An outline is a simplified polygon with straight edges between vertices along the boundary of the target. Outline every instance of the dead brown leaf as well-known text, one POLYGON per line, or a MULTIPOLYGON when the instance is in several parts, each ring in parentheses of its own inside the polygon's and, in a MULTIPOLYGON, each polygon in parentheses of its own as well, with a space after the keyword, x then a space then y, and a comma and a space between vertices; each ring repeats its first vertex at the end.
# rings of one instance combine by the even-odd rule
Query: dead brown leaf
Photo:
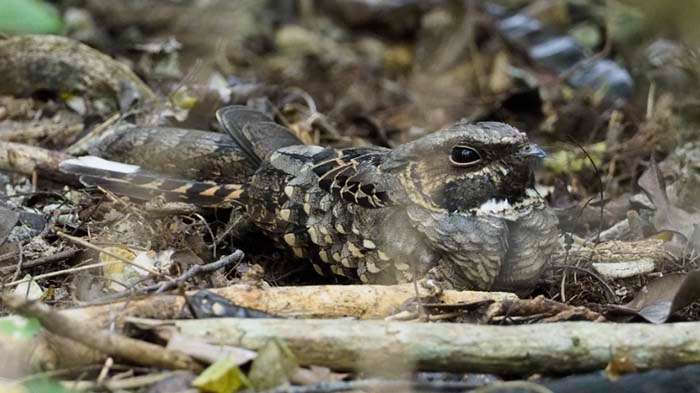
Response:
POLYGON ((696 301, 700 300, 700 269, 686 273, 676 273, 667 275, 647 284, 636 296, 633 300, 622 307, 622 310, 633 312, 648 321, 657 324, 666 322, 672 314, 672 313, 685 307, 696 301))
POLYGON ((668 231, 682 236, 686 244, 697 251, 700 250, 700 231, 697 229, 700 222, 700 216, 685 211, 671 204, 666 191, 666 186, 653 155, 649 163, 649 167, 639 179, 638 184, 647 195, 654 205, 656 209, 654 216, 654 226, 658 232, 668 231))

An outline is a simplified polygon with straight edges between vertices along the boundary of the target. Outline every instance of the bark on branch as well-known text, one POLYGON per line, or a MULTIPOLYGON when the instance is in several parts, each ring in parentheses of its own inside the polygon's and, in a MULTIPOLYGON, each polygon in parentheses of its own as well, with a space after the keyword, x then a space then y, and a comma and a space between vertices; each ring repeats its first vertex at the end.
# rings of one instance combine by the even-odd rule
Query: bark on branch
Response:
POLYGON ((105 330, 100 329, 92 323, 71 318, 54 310, 45 304, 27 301, 19 297, 11 295, 5 295, 2 299, 4 304, 14 311, 24 316, 37 318, 44 328, 51 333, 63 338, 71 340, 88 348, 138 364, 171 369, 185 369, 197 371, 201 371, 201 365, 188 356, 180 352, 167 350, 161 346, 124 336, 105 330))
MULTIPOLYGON (((351 317, 363 319, 379 319, 394 314, 408 300, 416 296, 412 283, 388 286, 374 285, 341 285, 281 287, 262 288, 246 285, 236 285, 211 291, 230 300, 236 305, 256 309, 274 315, 299 318, 334 318, 351 317)), ((176 318, 185 304, 184 297, 173 295, 149 296, 144 299, 66 310, 62 313, 78 319, 90 320, 99 325, 109 324, 115 319, 132 316, 166 319, 176 318)), ((447 290, 443 292, 439 300, 447 304, 480 302, 492 300, 496 302, 517 301, 517 296, 509 293, 447 290)))
POLYGON ((638 241, 608 241, 597 244, 588 243, 584 244, 574 244, 568 251, 563 247, 552 257, 552 266, 571 265, 581 262, 587 263, 602 262, 622 262, 646 259, 653 260, 657 268, 672 260, 673 256, 664 248, 664 241, 659 239, 647 239, 638 241))
POLYGON ((637 369, 668 368, 700 362, 700 322, 660 325, 636 324, 605 324, 581 322, 511 326, 390 322, 380 321, 233 319, 188 320, 175 321, 174 326, 184 335, 201 338, 213 343, 240 346, 253 350, 260 349, 272 338, 279 338, 286 342, 302 364, 326 366, 338 370, 389 371, 427 370, 465 372, 551 373, 576 372, 603 368, 616 357, 625 356, 637 369))
POLYGON ((71 157, 60 152, 24 144, 0 141, 0 170, 8 171, 30 176, 36 171, 40 171, 52 175, 60 175, 58 168, 60 162, 71 157))

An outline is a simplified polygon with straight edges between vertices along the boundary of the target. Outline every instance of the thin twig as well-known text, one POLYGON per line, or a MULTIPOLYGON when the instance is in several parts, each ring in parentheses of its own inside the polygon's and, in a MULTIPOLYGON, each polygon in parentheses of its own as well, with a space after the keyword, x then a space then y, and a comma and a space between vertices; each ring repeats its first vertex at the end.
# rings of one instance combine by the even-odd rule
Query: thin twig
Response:
POLYGON ((243 259, 244 255, 243 251, 237 249, 235 252, 216 261, 208 264, 191 266, 185 273, 173 280, 161 283, 144 288, 145 291, 151 291, 155 289, 157 294, 178 286, 193 277, 202 274, 216 271, 228 267, 228 266, 239 262, 243 259))
POLYGON ((202 366, 185 353, 170 350, 158 345, 128 337, 100 329, 87 321, 71 318, 40 302, 29 302, 17 296, 7 295, 2 297, 3 303, 10 309, 24 316, 37 318, 41 324, 47 331, 83 344, 88 347, 99 351, 109 356, 115 356, 142 365, 171 369, 184 369, 196 371, 202 371, 202 366))
POLYGON ((108 357, 105 361, 103 365, 102 369, 101 369, 96 382, 101 385, 104 382, 108 375, 114 363, 114 361, 112 357, 108 357))
MULTIPOLYGON (((207 221, 202 215, 198 213, 194 213, 193 216, 197 217, 202 223, 207 230, 211 237, 212 241, 216 241, 216 237, 207 221)), ((212 246, 212 250, 213 258, 217 258, 217 248, 212 246)))
POLYGON ((241 208, 237 207, 234 207, 231 212, 229 221, 224 231, 219 236, 214 239, 212 244, 208 245, 208 248, 215 248, 220 243, 234 230, 241 230, 241 224, 244 220, 242 216, 243 212, 241 208))
POLYGON ((136 296, 141 296, 151 292, 161 293, 165 291, 179 286, 191 278, 201 274, 215 271, 226 267, 232 264, 240 262, 244 258, 244 253, 240 250, 236 250, 235 252, 216 261, 205 265, 194 265, 179 277, 169 281, 153 284, 136 291, 126 291, 108 295, 99 299, 102 302, 112 302, 127 297, 132 298, 136 296))
POLYGON ((413 287, 415 294, 418 307, 418 314, 421 319, 426 320, 428 319, 428 314, 423 305, 423 302, 420 295, 418 285, 418 269, 416 264, 412 264, 413 270, 413 275, 412 279, 413 283, 413 287))
POLYGON ((136 264, 128 259, 117 254, 111 252, 105 249, 94 245, 80 238, 72 236, 62 232, 58 231, 57 234, 58 236, 82 246, 89 248, 104 254, 112 257, 124 263, 139 269, 147 272, 157 277, 162 277, 165 275, 153 269, 136 264))
POLYGON ((576 266, 560 266, 557 268, 575 270, 580 272, 585 273, 593 277, 597 280, 602 283, 607 292, 606 293, 610 296, 606 296, 607 300, 612 303, 617 301, 617 296, 614 291, 606 281, 599 275, 591 270, 576 266))
POLYGON ((560 291, 561 301, 562 303, 566 303, 566 288, 567 270, 565 269, 562 274, 562 278, 560 284, 560 291))
MULTIPOLYGON (((27 269, 50 263, 59 261, 71 258, 81 252, 79 249, 74 248, 70 248, 60 252, 33 260, 32 261, 28 261, 22 264, 22 269, 27 269)), ((17 269, 17 266, 8 266, 4 267, 0 267, 0 274, 8 274, 17 269)))
POLYGON ((109 199, 113 202, 116 203, 123 205, 126 208, 132 211, 136 211, 133 206, 128 203, 109 190, 99 185, 95 187, 101 192, 109 199))
POLYGON ((604 220, 604 207, 605 203, 604 196, 604 186, 601 173, 594 161, 590 155, 584 147, 573 138, 569 136, 569 140, 579 148, 584 154, 591 164, 595 175, 598 180, 599 184, 600 206, 600 219, 599 226, 595 242, 598 243, 600 242, 600 235, 603 230, 604 220))
POLYGON ((650 121, 654 113, 655 100, 656 84, 653 79, 650 83, 649 90, 647 98, 645 120, 650 121))
POLYGON ((22 242, 18 242, 17 244, 18 250, 17 249, 18 257, 18 262, 15 268, 16 269, 12 279, 12 281, 16 281, 18 280, 22 270, 23 266, 23 253, 22 242))
POLYGON ((121 261, 111 261, 109 262, 102 262, 80 266, 39 275, 25 279, 17 280, 4 284, 4 287, 12 287, 26 282, 35 281, 48 278, 77 272, 106 266, 117 263, 121 263, 121 261))
MULTIPOLYGON (((286 90, 291 93, 289 94, 293 97, 298 96, 296 97, 302 98, 312 115, 318 113, 317 107, 315 102, 313 98, 309 93, 302 89, 295 86, 290 87, 286 90)), ((285 98, 289 99, 289 96, 285 98)))
POLYGON ((121 119, 121 112, 117 111, 103 122, 95 127, 84 136, 67 148, 66 147, 65 153, 73 155, 81 155, 87 152, 91 143, 98 139, 105 131, 119 120, 121 119))

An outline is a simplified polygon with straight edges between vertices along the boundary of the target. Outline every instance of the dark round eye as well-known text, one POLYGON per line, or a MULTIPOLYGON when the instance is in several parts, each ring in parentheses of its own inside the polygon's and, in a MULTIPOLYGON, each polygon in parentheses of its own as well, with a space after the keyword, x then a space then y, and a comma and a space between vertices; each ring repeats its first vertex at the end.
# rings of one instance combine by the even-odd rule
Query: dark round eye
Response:
POLYGON ((450 162, 457 166, 469 166, 477 163, 481 161, 481 157, 477 151, 473 148, 466 146, 457 145, 453 147, 450 156, 450 162))

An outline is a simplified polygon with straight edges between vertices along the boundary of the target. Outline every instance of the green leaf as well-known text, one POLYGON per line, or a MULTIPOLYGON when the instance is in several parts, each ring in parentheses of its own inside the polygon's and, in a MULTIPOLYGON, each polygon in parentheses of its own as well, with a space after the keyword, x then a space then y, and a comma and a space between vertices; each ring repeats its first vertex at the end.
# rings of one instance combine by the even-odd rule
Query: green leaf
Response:
POLYGON ((18 339, 28 339, 38 334, 41 330, 41 324, 34 318, 29 319, 19 316, 9 316, 7 317, 0 318, 0 335, 11 337, 18 339))
POLYGON ((0 32, 4 33, 45 34, 56 34, 61 32, 63 28, 63 23, 57 11, 54 7, 42 0, 0 0, 0 32))
POLYGON ((49 379, 43 378, 39 378, 24 383, 25 388, 32 393, 72 393, 76 391, 67 388, 62 385, 56 381, 49 379))
POLYGON ((198 376, 191 384, 203 392, 218 393, 230 393, 235 392, 244 387, 248 388, 252 386, 243 372, 237 367, 235 362, 229 358, 224 358, 211 365, 198 376))
POLYGON ((48 379, 40 378, 42 379, 37 379, 26 382, 24 385, 27 390, 32 393, 71 393, 76 391, 68 389, 60 384, 59 382, 48 379))

